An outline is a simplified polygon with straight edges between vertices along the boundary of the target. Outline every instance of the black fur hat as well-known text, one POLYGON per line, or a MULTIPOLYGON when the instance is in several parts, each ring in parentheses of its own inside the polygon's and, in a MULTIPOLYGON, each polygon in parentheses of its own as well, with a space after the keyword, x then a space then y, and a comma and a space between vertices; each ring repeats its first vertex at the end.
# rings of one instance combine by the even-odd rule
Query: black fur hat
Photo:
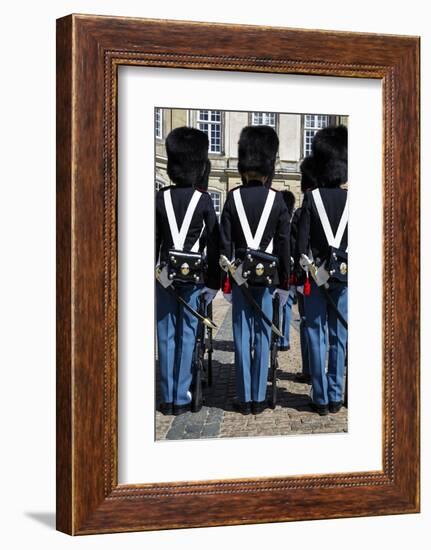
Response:
POLYGON ((170 179, 178 186, 199 186, 207 168, 209 140, 207 134, 199 130, 188 127, 180 127, 171 131, 166 138, 167 164, 167 172, 170 179))
POLYGON ((291 191, 285 190, 286 191, 282 191, 282 195, 288 210, 289 214, 292 216, 296 200, 295 196, 291 191))
POLYGON ((247 126, 242 129, 238 144, 238 170, 241 174, 252 173, 272 178, 275 168, 276 157, 279 145, 279 139, 274 129, 268 126, 247 126))
POLYGON ((312 155, 314 159, 315 166, 315 170, 320 186, 325 187, 336 187, 346 182, 348 177, 347 168, 347 142, 348 136, 346 127, 342 125, 335 127, 327 127, 317 132, 312 143, 312 155))
POLYGON ((208 189, 209 182, 209 178, 211 171, 211 163, 209 159, 208 159, 206 163, 205 169, 201 179, 200 180, 196 186, 196 187, 202 191, 207 191, 208 189))
POLYGON ((318 185, 318 180, 315 171, 315 163, 313 157, 309 156, 309 157, 304 158, 300 166, 301 176, 301 190, 303 194, 308 190, 315 189, 318 185))

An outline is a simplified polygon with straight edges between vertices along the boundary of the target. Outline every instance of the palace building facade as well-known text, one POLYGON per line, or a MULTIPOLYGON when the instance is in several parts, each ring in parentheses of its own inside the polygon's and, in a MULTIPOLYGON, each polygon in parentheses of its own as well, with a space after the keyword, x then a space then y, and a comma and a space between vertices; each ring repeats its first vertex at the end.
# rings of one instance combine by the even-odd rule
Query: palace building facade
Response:
POLYGON ((247 112, 212 110, 194 110, 155 108, 155 151, 156 155, 155 170, 155 184, 157 189, 170 183, 166 170, 167 162, 165 144, 165 138, 172 129, 182 126, 191 126, 206 132, 209 138, 209 157, 211 161, 211 172, 207 189, 211 195, 217 215, 220 216, 227 192, 241 183, 237 168, 237 145, 241 129, 248 125, 268 125, 273 127, 279 136, 280 144, 273 183, 273 187, 280 190, 291 190, 295 195, 298 207, 301 202, 300 179, 300 165, 303 159, 310 154, 312 139, 318 130, 329 125, 347 124, 347 116, 317 114, 299 114, 260 112, 247 112))

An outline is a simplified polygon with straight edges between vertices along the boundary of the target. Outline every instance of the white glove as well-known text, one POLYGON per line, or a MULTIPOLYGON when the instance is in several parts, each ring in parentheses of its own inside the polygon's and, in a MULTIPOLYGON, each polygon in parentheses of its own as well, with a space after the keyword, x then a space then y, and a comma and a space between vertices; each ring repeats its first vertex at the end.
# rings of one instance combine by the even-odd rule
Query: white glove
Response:
POLYGON ((201 292, 201 297, 205 302, 206 305, 209 305, 218 293, 218 290, 211 289, 207 287, 204 287, 201 292))
POLYGON ((223 297, 230 303, 232 303, 232 293, 223 293, 223 297))
POLYGON ((284 307, 287 302, 289 294, 289 291, 287 290, 277 288, 274 294, 278 294, 281 308, 282 307, 284 307))

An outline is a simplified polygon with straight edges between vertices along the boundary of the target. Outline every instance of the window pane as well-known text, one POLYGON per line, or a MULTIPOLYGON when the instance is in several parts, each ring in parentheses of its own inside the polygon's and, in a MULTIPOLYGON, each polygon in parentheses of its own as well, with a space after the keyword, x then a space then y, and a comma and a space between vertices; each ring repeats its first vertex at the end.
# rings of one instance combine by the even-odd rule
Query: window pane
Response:
POLYGON ((252 114, 252 125, 261 125, 261 113, 255 112, 253 113, 252 114))
POLYGON ((326 115, 305 115, 304 120, 304 127, 310 129, 321 129, 327 126, 329 121, 329 117, 326 115))
POLYGON ((253 112, 252 115, 252 125, 267 125, 272 127, 275 128, 276 124, 276 115, 275 113, 267 112, 253 112))
POLYGON ((210 113, 206 110, 201 110, 199 111, 198 112, 198 120, 202 120, 207 121, 208 119, 208 113, 210 113))
POLYGON ((198 129, 204 132, 208 135, 208 124, 203 123, 199 123, 198 125, 198 129))
POLYGON ((157 108, 155 112, 155 133, 156 137, 160 139, 163 137, 162 134, 162 110, 161 108, 157 108))
POLYGON ((311 153, 312 140, 313 140, 315 133, 316 135, 317 130, 307 130, 305 131, 304 144, 304 156, 309 156, 311 153))
POLYGON ((329 115, 318 115, 308 114, 304 116, 304 157, 311 155, 312 143, 313 139, 317 131, 328 126, 329 122, 329 115))
POLYGON ((221 131, 222 116, 221 111, 211 111, 207 110, 203 111, 198 111, 197 128, 206 133, 209 139, 209 152, 214 153, 221 153, 222 149, 222 138, 221 131))
POLYGON ((217 215, 218 219, 220 219, 221 211, 221 193, 216 191, 209 191, 214 207, 216 215, 217 215))
POLYGON ((211 111, 211 121, 214 122, 220 122, 221 120, 221 112, 219 111, 211 111))

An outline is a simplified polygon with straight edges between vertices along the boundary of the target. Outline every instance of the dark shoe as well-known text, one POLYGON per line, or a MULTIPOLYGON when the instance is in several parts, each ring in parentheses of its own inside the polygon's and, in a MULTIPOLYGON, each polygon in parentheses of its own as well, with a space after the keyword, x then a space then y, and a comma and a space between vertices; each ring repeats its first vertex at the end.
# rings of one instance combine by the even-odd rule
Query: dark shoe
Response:
POLYGON ((311 402, 310 407, 321 416, 325 416, 329 414, 329 409, 328 405, 320 405, 313 402, 311 402))
POLYGON ((278 349, 278 351, 286 351, 290 350, 290 346, 279 346, 278 349))
POLYGON ((311 376, 303 373, 298 373, 296 374, 295 375, 295 382, 302 383, 311 384, 311 376))
POLYGON ((190 411, 191 409, 191 405, 189 402, 188 404, 180 405, 174 404, 173 409, 173 414, 176 416, 178 416, 185 413, 190 411))
POLYGON ((267 405, 265 401, 259 402, 253 401, 251 405, 251 410, 252 414, 256 415, 262 413, 267 407, 267 405))
POLYGON ((329 402, 329 412, 332 413, 336 413, 340 411, 343 406, 343 402, 341 401, 337 402, 329 402))
POLYGON ((191 411, 192 413, 196 413, 200 411, 202 409, 203 403, 201 402, 200 404, 192 405, 191 406, 191 411))
POLYGON ((235 411, 240 413, 244 415, 249 415, 251 412, 251 403, 249 402, 234 401, 233 403, 233 407, 235 411))
POLYGON ((158 410, 164 415, 172 415, 173 413, 173 403, 171 402, 167 402, 169 403, 160 403, 159 408, 158 410))

